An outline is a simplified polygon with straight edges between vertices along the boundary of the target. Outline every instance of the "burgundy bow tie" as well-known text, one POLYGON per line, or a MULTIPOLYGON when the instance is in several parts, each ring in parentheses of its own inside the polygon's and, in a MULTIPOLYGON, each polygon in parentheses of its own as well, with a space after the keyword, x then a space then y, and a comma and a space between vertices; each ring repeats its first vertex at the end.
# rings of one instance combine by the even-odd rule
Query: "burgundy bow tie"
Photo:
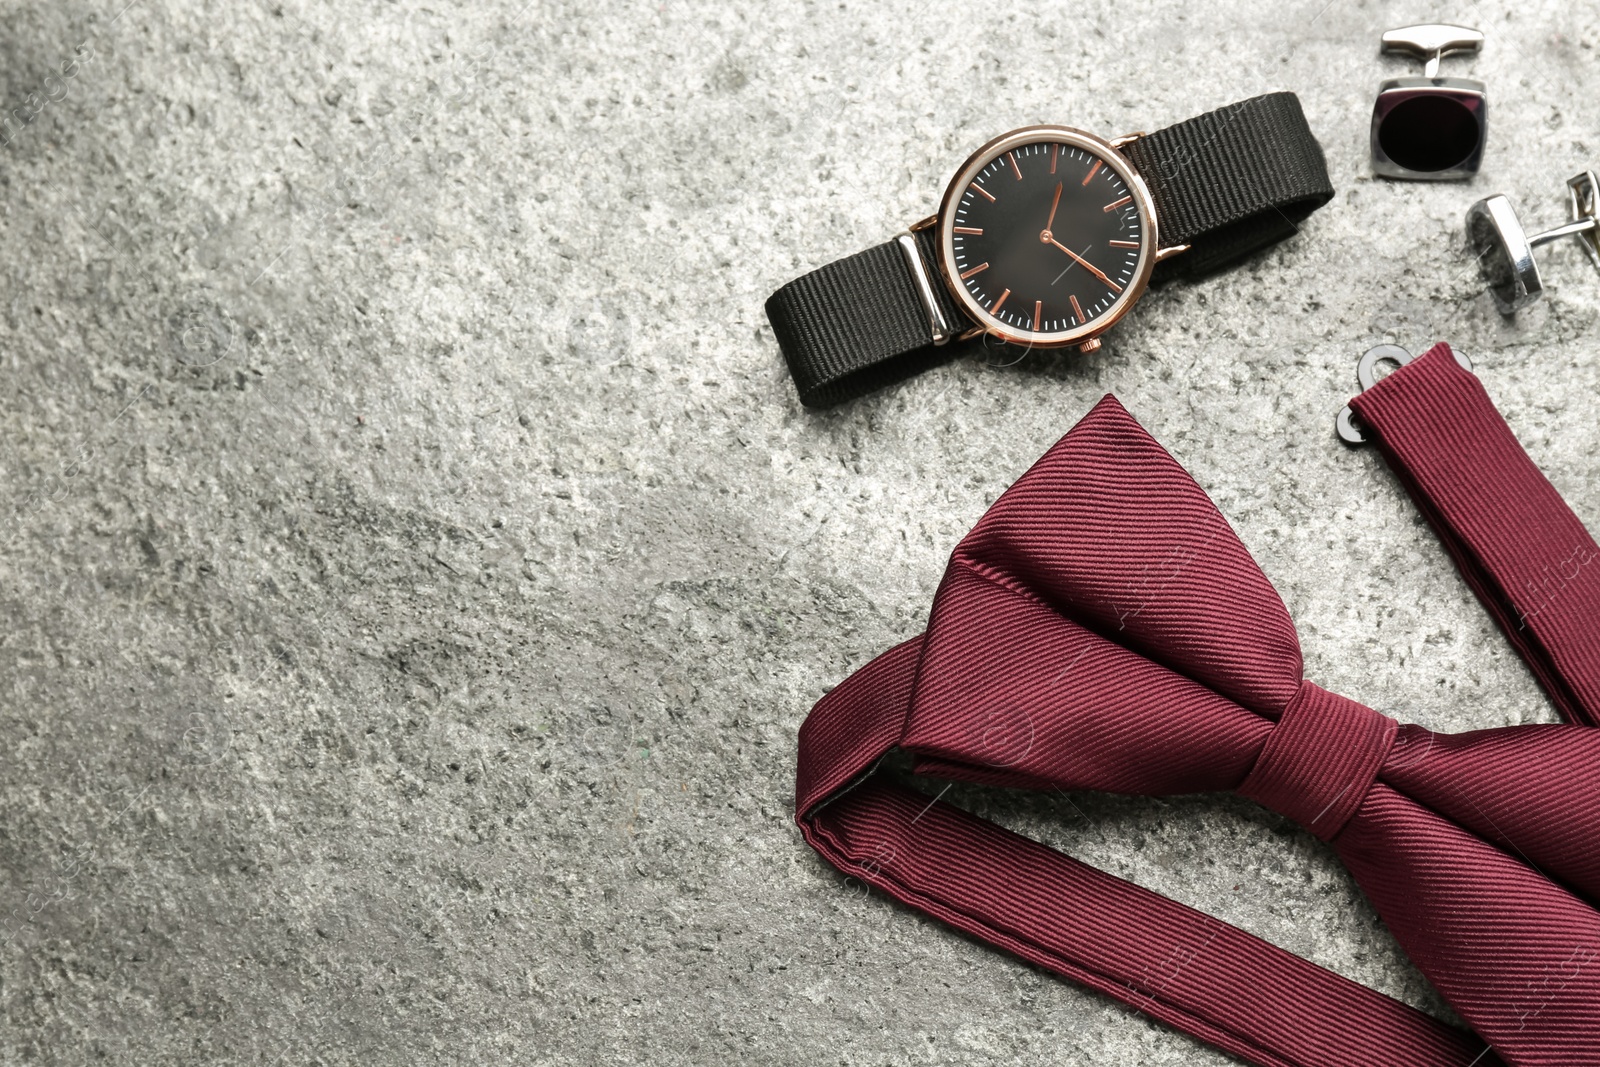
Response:
POLYGON ((997 501, 954 551, 924 634, 873 661, 822 700, 801 729, 797 813, 804 835, 829 861, 914 907, 1140 1008, 1255 1063, 1304 1067, 1326 1064, 1600 1064, 1600 739, 1600 729, 1536 724, 1446 736, 1397 721, 1303 680, 1299 640, 1280 598, 1205 493, 1109 395, 997 501), (1493 1052, 1467 1036, 1239 931, 869 773, 896 746, 914 755, 918 773, 984 784, 1155 795, 1235 790, 1292 819, 1333 847, 1409 956, 1493 1052))

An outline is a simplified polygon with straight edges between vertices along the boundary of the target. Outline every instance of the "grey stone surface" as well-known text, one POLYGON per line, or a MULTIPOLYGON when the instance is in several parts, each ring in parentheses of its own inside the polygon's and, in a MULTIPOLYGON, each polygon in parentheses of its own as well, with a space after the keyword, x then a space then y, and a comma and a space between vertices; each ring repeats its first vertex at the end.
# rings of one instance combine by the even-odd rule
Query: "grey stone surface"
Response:
MULTIPOLYGON (((0 52, 5 107, 22 115, 0 157, 4 639, 0 639, 0 1062, 143 1064, 657 1063, 1224 1064, 1225 1056, 846 885, 802 845, 790 819, 796 729, 811 702, 854 667, 918 629, 948 550, 988 503, 1102 394, 1114 391, 1211 493, 1281 590, 1301 629, 1309 676, 1406 719, 1445 729, 1552 719, 1551 709, 1376 456, 1341 449, 1330 428, 1365 346, 1449 339, 1470 355, 1524 443, 1581 515, 1600 521, 1596 276, 1573 247, 1548 250, 1548 298, 1513 322, 1495 316, 1459 246, 1466 205, 1504 190, 1536 224, 1562 217, 1561 179, 1600 158, 1600 14, 1592 3, 1153 3, 553 3, 34 1, 8 5, 0 52), (1005 369, 968 359, 824 415, 801 410, 786 380, 760 304, 783 280, 927 215, 948 173, 974 145, 1013 125, 1058 120, 1115 135, 1282 87, 1300 92, 1340 193, 1293 241, 1223 279, 1151 295, 1096 356, 1042 355, 1005 369), (1376 82, 1407 67, 1375 54, 1380 29, 1444 15, 1486 31, 1488 50, 1460 68, 1488 82, 1494 112, 1484 172, 1472 185, 1387 185, 1366 173, 1366 120, 1376 82)), ((1276 818, 1232 798, 1043 800, 976 791, 963 798, 995 818, 1433 1012, 1442 1010, 1327 850, 1276 818)))

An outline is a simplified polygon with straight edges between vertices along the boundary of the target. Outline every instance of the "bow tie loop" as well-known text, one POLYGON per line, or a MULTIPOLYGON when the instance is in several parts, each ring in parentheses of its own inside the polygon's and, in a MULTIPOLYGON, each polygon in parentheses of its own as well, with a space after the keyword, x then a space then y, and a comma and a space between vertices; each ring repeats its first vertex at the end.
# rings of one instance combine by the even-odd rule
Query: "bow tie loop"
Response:
POLYGON ((1303 682, 1270 733, 1250 773, 1236 791, 1289 818, 1324 841, 1331 841, 1354 815, 1375 782, 1396 737, 1398 722, 1353 700, 1325 690, 1310 682, 1303 682))

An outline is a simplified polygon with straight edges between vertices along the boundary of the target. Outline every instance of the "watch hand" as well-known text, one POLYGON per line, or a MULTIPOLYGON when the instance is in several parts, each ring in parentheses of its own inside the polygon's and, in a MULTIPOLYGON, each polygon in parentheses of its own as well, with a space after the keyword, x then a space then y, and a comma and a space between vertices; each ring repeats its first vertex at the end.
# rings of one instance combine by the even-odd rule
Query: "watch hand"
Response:
POLYGON ((1048 242, 1067 254, 1115 292, 1120 293, 1122 289, 1100 270, 1065 246, 1056 241, 1051 237, 1048 242))
MULTIPOLYGON (((1058 283, 1065 274, 1076 264, 1072 262, 1069 262, 1062 272, 1055 277, 1052 281, 1052 286, 1058 283)), ((1092 245, 1085 245, 1085 249, 1078 254, 1082 256, 1082 252, 1086 252, 1092 245)))
POLYGON ((1057 211, 1063 188, 1063 183, 1058 182, 1049 216, 1044 232, 1049 233, 1053 224, 1054 217, 1057 211))

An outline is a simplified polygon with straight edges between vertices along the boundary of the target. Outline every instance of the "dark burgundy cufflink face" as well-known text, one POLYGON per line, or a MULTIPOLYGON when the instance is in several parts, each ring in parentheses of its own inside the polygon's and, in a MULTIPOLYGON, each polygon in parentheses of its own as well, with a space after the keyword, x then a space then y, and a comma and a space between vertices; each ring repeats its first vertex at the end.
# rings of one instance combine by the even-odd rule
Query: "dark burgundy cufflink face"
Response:
POLYGON ((1426 61, 1425 76, 1392 79, 1382 83, 1374 106, 1371 129, 1371 148, 1374 172, 1380 176, 1413 180, 1457 180, 1471 177, 1480 167, 1487 135, 1487 105, 1485 85, 1471 79, 1438 77, 1439 60, 1447 55, 1480 51, 1483 38, 1480 32, 1464 27, 1436 24, 1403 27, 1384 33, 1382 52, 1406 54, 1426 61))
POLYGON ((1415 180, 1451 180, 1471 177, 1480 167, 1487 134, 1487 101, 1483 84, 1466 79, 1412 78, 1384 82, 1374 106, 1371 135, 1374 172, 1382 176, 1415 180))

